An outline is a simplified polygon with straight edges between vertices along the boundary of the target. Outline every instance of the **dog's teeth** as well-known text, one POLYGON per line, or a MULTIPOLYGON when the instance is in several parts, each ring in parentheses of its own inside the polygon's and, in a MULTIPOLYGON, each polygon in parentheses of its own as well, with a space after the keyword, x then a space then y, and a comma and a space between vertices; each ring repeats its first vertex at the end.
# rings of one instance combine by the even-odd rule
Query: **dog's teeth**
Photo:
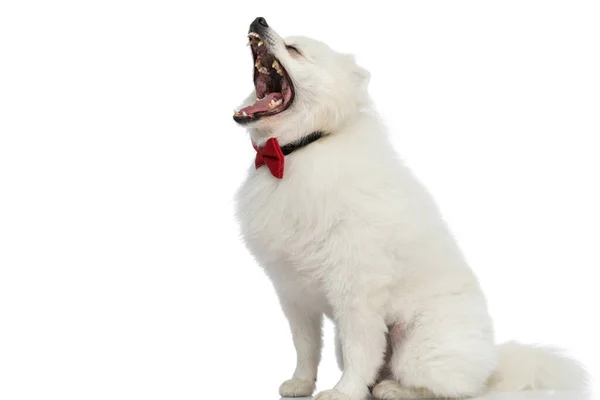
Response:
POLYGON ((274 60, 272 64, 272 67, 276 70, 278 74, 283 75, 283 73, 281 69, 281 67, 277 60, 274 60))
POLYGON ((261 66, 259 69, 258 67, 258 69, 260 73, 268 75, 268 71, 266 67, 261 66))
POLYGON ((259 47, 263 45, 263 41, 262 40, 258 42, 258 45, 259 47))
POLYGON ((282 103, 282 99, 280 99, 276 101, 273 99, 272 99, 269 104, 269 108, 274 108, 278 106, 282 103))
POLYGON ((240 112, 239 111, 234 109, 234 115, 240 115, 240 112))
POLYGON ((247 35, 250 36, 252 36, 258 38, 260 37, 257 33, 253 32, 251 32, 247 35))
POLYGON ((242 114, 245 118, 246 117, 248 116, 246 112, 244 112, 246 111, 242 112, 242 114))
POLYGON ((257 57, 256 61, 255 62, 255 67, 258 69, 260 69, 262 65, 261 66, 261 61, 260 57, 257 57))

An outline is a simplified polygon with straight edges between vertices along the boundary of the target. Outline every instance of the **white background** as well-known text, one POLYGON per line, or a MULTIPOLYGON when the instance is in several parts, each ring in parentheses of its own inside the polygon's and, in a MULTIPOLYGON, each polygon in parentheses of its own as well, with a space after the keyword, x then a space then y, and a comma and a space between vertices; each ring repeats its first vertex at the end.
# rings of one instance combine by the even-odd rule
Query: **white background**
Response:
MULTIPOLYGON (((597 272, 600 266, 600 155, 600 16, 599 3, 582 1, 420 2, 391 6, 392 2, 250 2, 152 1, 40 2, 7 0, 0 4, 0 399, 173 399, 232 398, 242 393, 253 399, 276 399, 278 383, 289 377, 296 362, 287 327, 269 282, 239 240, 231 200, 254 155, 245 131, 232 122, 232 110, 251 91, 251 60, 245 37, 250 21, 261 15, 282 35, 301 34, 318 38, 340 51, 356 53, 359 62, 372 72, 371 95, 394 135, 394 145, 432 191, 487 292, 499 339, 561 345, 586 364, 594 377, 600 377, 597 272)), ((329 323, 318 388, 327 389, 337 381, 329 323)))

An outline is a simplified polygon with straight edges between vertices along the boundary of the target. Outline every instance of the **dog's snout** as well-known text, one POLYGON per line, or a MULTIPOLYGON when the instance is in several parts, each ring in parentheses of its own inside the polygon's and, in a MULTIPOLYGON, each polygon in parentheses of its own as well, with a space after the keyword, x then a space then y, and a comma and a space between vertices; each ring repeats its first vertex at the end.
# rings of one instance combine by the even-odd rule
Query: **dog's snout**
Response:
POLYGON ((256 32, 258 33, 262 30, 269 27, 265 18, 261 17, 257 17, 252 23, 250 26, 250 31, 256 32))

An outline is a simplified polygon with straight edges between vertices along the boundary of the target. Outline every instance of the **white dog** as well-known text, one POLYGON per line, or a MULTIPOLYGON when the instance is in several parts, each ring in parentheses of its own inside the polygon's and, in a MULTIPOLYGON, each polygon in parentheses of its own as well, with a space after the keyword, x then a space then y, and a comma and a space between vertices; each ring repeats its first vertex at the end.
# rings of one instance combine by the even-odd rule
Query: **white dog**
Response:
POLYGON ((291 378, 279 387, 282 397, 310 396, 314 391, 322 344, 321 333, 323 315, 335 322, 338 361, 343 373, 335 388, 317 394, 317 400, 361 400, 371 393, 380 400, 421 397, 460 398, 478 395, 490 390, 584 389, 587 377, 582 367, 555 350, 512 343, 496 346, 484 294, 427 191, 403 164, 391 146, 385 129, 372 107, 367 91, 369 73, 355 64, 353 56, 336 53, 323 43, 299 36, 284 40, 260 17, 251 24, 249 36, 254 62, 255 91, 233 118, 247 127, 258 156, 237 196, 237 214, 246 244, 274 284, 291 330, 297 354, 297 367, 291 378))

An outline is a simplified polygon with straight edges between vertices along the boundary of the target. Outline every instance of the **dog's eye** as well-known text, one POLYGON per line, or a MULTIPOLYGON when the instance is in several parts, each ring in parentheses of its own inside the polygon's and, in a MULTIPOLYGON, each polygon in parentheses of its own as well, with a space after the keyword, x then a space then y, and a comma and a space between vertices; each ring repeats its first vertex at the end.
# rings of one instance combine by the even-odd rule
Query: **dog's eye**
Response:
POLYGON ((287 45, 285 46, 288 51, 291 51, 296 53, 300 55, 302 54, 295 46, 289 45, 287 45))

